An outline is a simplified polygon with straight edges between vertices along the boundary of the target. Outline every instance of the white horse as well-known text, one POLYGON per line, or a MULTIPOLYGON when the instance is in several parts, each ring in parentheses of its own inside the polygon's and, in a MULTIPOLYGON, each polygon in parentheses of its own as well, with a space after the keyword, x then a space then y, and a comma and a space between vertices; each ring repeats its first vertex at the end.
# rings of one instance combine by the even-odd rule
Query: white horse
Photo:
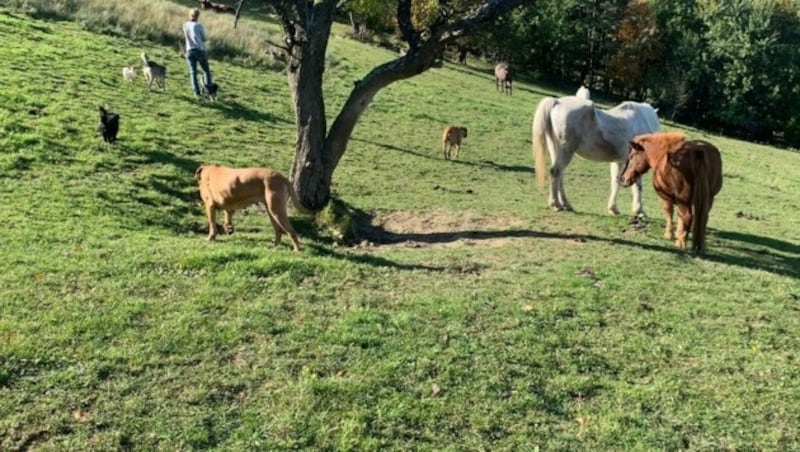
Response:
MULTIPOLYGON (((545 169, 545 150, 549 151, 552 164, 549 171, 551 178, 549 197, 549 205, 557 211, 573 209, 567 199, 563 182, 564 170, 576 153, 590 161, 610 162, 611 176, 611 191, 608 203, 608 212, 614 215, 618 215, 617 200, 620 185, 618 178, 620 167, 627 159, 630 141, 637 135, 659 131, 660 127, 657 111, 650 104, 627 101, 609 110, 603 110, 595 107, 592 101, 578 96, 569 96, 560 98, 546 97, 538 105, 532 125, 532 139, 538 185, 540 189, 544 188, 546 176, 545 169)), ((641 179, 632 186, 633 199, 632 210, 635 215, 644 215, 641 194, 641 179)), ((588 95, 588 90, 584 93, 579 89, 579 94, 588 95)))

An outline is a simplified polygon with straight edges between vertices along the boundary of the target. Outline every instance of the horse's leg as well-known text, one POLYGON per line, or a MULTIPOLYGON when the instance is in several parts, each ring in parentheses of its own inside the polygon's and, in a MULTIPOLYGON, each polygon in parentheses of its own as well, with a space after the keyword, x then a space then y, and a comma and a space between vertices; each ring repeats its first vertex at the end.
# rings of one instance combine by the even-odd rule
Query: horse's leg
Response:
POLYGON ((673 230, 673 222, 674 206, 672 200, 662 199, 662 208, 665 215, 666 223, 664 235, 665 239, 672 240, 675 238, 673 230))
POLYGON ((570 203, 568 202, 564 186, 564 173, 565 169, 570 162, 576 150, 571 146, 565 146, 560 148, 560 152, 556 152, 554 159, 554 163, 550 170, 551 178, 551 206, 557 211, 561 210, 572 211, 574 210, 570 203))
POLYGON ((691 205, 687 204, 678 204, 678 215, 679 219, 678 224, 676 245, 681 249, 685 249, 688 233, 691 227, 692 219, 691 205))
POLYGON ((632 198, 632 211, 636 216, 641 217, 646 216, 643 206, 642 195, 642 190, 643 184, 642 177, 640 177, 635 180, 633 185, 631 186, 632 198))
POLYGON ((620 184, 618 179, 620 167, 619 162, 610 162, 610 174, 611 178, 610 189, 610 195, 607 208, 609 213, 613 215, 617 215, 620 213, 617 205, 617 201, 620 184))

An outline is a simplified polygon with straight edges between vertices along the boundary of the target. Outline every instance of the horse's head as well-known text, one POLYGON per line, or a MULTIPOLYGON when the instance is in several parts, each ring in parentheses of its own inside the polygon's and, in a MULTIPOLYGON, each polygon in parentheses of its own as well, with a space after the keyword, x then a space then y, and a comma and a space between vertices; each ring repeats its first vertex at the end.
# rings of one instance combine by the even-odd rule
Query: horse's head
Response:
POLYGON ((629 152, 625 165, 620 173, 619 178, 620 184, 625 187, 629 187, 644 174, 649 170, 650 166, 646 156, 644 144, 639 139, 635 138, 629 144, 629 152))

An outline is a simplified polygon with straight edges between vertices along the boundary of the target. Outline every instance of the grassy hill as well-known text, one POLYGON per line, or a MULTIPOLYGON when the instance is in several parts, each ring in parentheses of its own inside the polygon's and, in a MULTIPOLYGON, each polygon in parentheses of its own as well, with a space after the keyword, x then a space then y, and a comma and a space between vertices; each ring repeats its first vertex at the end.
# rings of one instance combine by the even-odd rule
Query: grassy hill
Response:
MULTIPOLYGON (((269 222, 258 208, 238 215, 237 232, 210 244, 192 173, 200 163, 272 167, 287 173, 293 156, 294 127, 284 74, 234 59, 210 62, 222 89, 220 102, 203 106, 192 100, 184 61, 172 47, 113 34, 94 34, 70 22, 49 22, 0 9, 0 60, 0 200, 5 224, 0 243, 0 450, 171 449, 270 450, 292 448, 331 449, 525 450, 800 449, 800 215, 800 154, 689 130, 688 135, 713 141, 723 153, 725 181, 710 217, 709 255, 699 258, 678 251, 662 235, 663 221, 648 177, 645 193, 649 222, 636 227, 605 213, 609 167, 576 158, 567 171, 566 187, 578 213, 553 213, 534 186, 529 125, 537 102, 551 90, 519 83, 512 98, 497 93, 487 69, 448 65, 383 90, 364 116, 334 177, 335 195, 368 216, 382 232, 373 242, 354 247, 338 246, 306 218, 293 216, 305 251, 293 254, 288 242, 273 248, 269 222), (168 66, 167 93, 148 92, 141 79, 130 85, 121 79, 121 66, 137 64, 141 50, 168 66), (440 159, 441 127, 452 122, 470 127, 466 146, 458 162, 440 159), (98 104, 121 113, 120 142, 109 147, 95 134, 98 104)), ((392 53, 334 36, 326 79, 328 114, 335 114, 352 86, 371 66, 393 57, 392 53)), ((619 204, 627 212, 631 196, 624 191, 619 204)))

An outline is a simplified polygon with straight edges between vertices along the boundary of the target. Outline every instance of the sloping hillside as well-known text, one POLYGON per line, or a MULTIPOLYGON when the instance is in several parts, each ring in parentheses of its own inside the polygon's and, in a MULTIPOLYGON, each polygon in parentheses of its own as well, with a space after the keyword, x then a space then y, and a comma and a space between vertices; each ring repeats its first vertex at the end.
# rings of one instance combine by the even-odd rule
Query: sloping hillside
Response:
MULTIPOLYGON (((497 93, 487 70, 449 65, 382 90, 359 125, 335 177, 335 194, 379 226, 373 241, 354 248, 338 246, 308 219, 293 215, 305 251, 293 254, 288 242, 273 248, 269 222, 258 208, 238 215, 236 233, 209 244, 192 174, 201 163, 272 167, 287 172, 293 156, 294 124, 283 73, 214 59, 210 64, 222 88, 219 102, 203 106, 192 100, 184 61, 172 47, 88 32, 69 22, 48 22, 0 9, 0 60, 0 203, 6 224, 0 240, 0 449, 392 449, 568 449, 607 450, 800 448, 800 378, 796 353, 800 345, 800 197, 800 154, 687 130, 688 135, 713 141, 723 151, 725 184, 711 214, 709 254, 701 259, 678 251, 662 237, 663 221, 648 178, 645 201, 650 217, 643 225, 605 214, 609 167, 576 158, 567 171, 567 188, 578 213, 553 213, 534 186, 529 125, 537 102, 551 91, 519 83, 512 98, 497 93), (124 83, 120 68, 137 63, 142 50, 168 67, 167 93, 148 92, 141 79, 124 83), (440 130, 450 123, 469 127, 465 148, 457 161, 441 160, 440 130), (109 147, 96 135, 98 104, 121 113, 120 142, 109 147)), ((334 36, 326 76, 328 115, 334 115, 351 87, 371 66, 394 56, 389 52, 334 36)), ((623 192, 620 206, 627 209, 631 196, 623 192)))

